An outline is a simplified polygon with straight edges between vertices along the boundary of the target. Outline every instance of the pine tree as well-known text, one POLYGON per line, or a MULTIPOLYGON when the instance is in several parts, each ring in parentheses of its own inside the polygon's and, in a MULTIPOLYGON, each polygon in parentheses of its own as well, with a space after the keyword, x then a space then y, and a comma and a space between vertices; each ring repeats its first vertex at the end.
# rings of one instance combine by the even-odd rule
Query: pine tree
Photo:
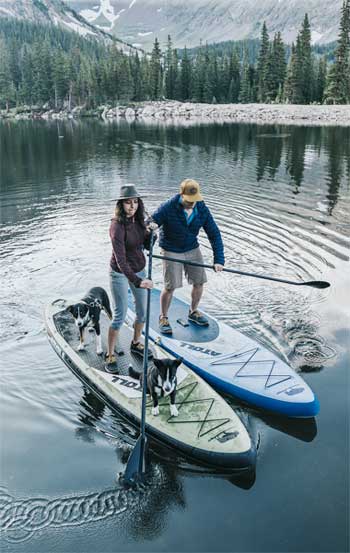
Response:
POLYGON ((133 94, 132 99, 136 101, 140 101, 143 99, 142 92, 142 79, 141 66, 140 59, 137 51, 133 59, 132 69, 133 81, 133 94))
POLYGON ((208 68, 205 75, 203 89, 203 102, 206 103, 212 103, 212 102, 214 95, 214 89, 211 70, 208 68))
POLYGON ((307 12, 305 15, 300 33, 300 54, 301 76, 301 97, 303 103, 307 104, 311 102, 313 97, 313 88, 314 82, 313 67, 311 51, 311 31, 307 12))
POLYGON ((33 91, 34 101, 40 105, 42 105, 52 99, 52 89, 51 62, 50 45, 47 40, 43 44, 38 41, 36 41, 33 46, 33 55, 32 59, 33 63, 33 91))
POLYGON ((108 81, 109 83, 108 88, 110 92, 110 97, 113 102, 117 101, 118 97, 119 89, 119 75, 118 73, 120 53, 117 48, 116 44, 113 44, 110 49, 108 55, 108 64, 109 72, 108 81))
POLYGON ((335 61, 331 67, 328 75, 325 93, 325 102, 329 104, 343 104, 350 103, 350 63, 349 59, 350 53, 350 0, 345 0, 342 7, 339 36, 335 54, 335 61))
POLYGON ((120 100, 125 101, 129 101, 133 94, 133 85, 130 67, 129 59, 124 55, 120 62, 119 73, 119 88, 118 95, 120 100))
POLYGON ((297 104, 301 104, 303 100, 302 91, 302 75, 301 52, 300 36, 298 34, 296 47, 292 43, 292 51, 290 61, 288 68, 285 89, 285 98, 288 103, 297 104))
POLYGON ((57 50, 53 56, 52 67, 52 74, 54 93, 54 102, 55 108, 61 107, 66 96, 68 92, 69 86, 67 76, 67 65, 64 53, 61 49, 57 50))
POLYGON ((195 102, 203 102, 204 96, 204 86, 206 71, 206 54, 202 45, 201 44, 194 62, 193 79, 193 94, 195 102))
MULTIPOLYGON (((74 88, 74 84, 76 80, 76 74, 72 56, 66 56, 66 76, 68 84, 68 89, 67 106, 69 111, 71 111, 72 107, 73 99, 74 88)), ((100 69, 103 70, 103 64, 100 69)))
POLYGON ((267 83, 266 83, 268 67, 269 49, 269 38, 265 21, 264 21, 261 34, 260 44, 260 48, 257 65, 257 73, 258 83, 257 98, 259 102, 265 102, 267 97, 267 83))
POLYGON ((181 62, 181 97, 182 101, 185 101, 191 98, 191 80, 192 72, 191 63, 187 52, 187 48, 185 47, 183 55, 181 62))
POLYGON ((250 97, 249 101, 253 103, 258 101, 257 100, 257 73, 256 69, 254 65, 250 63, 248 68, 248 72, 250 91, 250 97))
POLYGON ((151 56, 150 67, 150 95, 152 100, 157 100, 161 98, 162 92, 162 71, 161 60, 161 51, 159 45, 158 39, 156 37, 154 44, 151 56))
POLYGON ((275 61, 275 52, 272 44, 270 44, 267 60, 266 66, 265 79, 264 86, 265 84, 265 102, 273 102, 277 96, 278 88, 277 75, 275 61))
POLYGON ((17 40, 18 39, 13 39, 8 45, 7 49, 8 53, 9 64, 11 75, 12 81, 16 90, 19 87, 21 79, 20 61, 21 59, 21 41, 17 40))
POLYGON ((33 103, 33 69, 32 54, 30 50, 26 44, 23 49, 21 61, 21 78, 19 88, 19 99, 22 104, 27 104, 31 107, 33 103))
POLYGON ((149 62, 147 54, 144 54, 144 55, 141 61, 141 98, 145 100, 149 100, 150 98, 151 93, 150 88, 150 62, 149 62))
POLYGON ((172 60, 173 72, 174 87, 173 96, 175 100, 181 100, 181 74, 179 62, 177 49, 174 49, 173 52, 172 60))
POLYGON ((15 97, 16 93, 10 69, 10 59, 7 51, 3 41, 0 38, 0 107, 5 107, 8 111, 11 104, 15 101, 15 97))
POLYGON ((216 95, 217 73, 217 68, 214 55, 212 53, 208 58, 205 75, 203 90, 203 101, 206 103, 212 103, 217 101, 216 95))
POLYGON ((323 103, 325 88, 326 84, 327 70, 327 57, 323 56, 319 61, 318 65, 314 72, 316 74, 316 78, 314 96, 315 101, 319 103, 323 103))
POLYGON ((218 101, 222 103, 227 103, 229 100, 229 89, 231 80, 230 67, 230 61, 228 56, 224 55, 224 57, 219 60, 219 72, 219 84, 218 82, 219 94, 218 101))
POLYGON ((230 76, 231 78, 229 88, 228 97, 228 101, 233 103, 237 103, 239 99, 240 85, 240 63, 238 53, 236 48, 231 56, 230 63, 230 76))
POLYGON ((275 34, 272 44, 270 46, 267 63, 267 67, 265 84, 266 88, 266 99, 271 102, 276 101, 277 96, 281 97, 285 78, 286 69, 285 50, 281 35, 279 32, 275 34))
MULTIPOLYGON (((109 102, 113 102, 114 98, 114 92, 112 75, 113 73, 113 62, 111 52, 111 47, 108 47, 105 59, 101 60, 102 68, 102 85, 105 91, 105 95, 109 102)), ((76 87, 74 82, 73 91, 74 98, 76 94, 76 87)), ((76 63, 73 65, 76 66, 76 63)))
POLYGON ((165 60, 165 94, 166 98, 170 99, 174 99, 175 95, 175 73, 177 73, 177 66, 175 72, 174 65, 174 58, 173 54, 172 43, 170 35, 168 35, 168 39, 165 60))
POLYGON ((244 54, 241 81, 240 85, 239 100, 240 103, 249 103, 251 100, 251 86, 250 69, 247 50, 244 54))

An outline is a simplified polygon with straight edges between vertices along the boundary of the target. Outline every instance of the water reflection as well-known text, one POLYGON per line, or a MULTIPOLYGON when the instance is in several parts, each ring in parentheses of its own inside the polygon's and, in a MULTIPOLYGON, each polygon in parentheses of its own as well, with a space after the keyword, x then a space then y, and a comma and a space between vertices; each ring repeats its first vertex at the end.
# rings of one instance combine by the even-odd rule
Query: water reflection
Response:
MULTIPOLYGON (((148 453, 148 471, 145 484, 136 488, 126 489, 118 483, 109 489, 83 494, 52 498, 42 497, 14 497, 6 487, 0 487, 0 529, 4 538, 9 542, 17 543, 30 541, 36 533, 53 528, 57 530, 67 527, 72 528, 97 522, 108 519, 118 520, 118 530, 138 541, 153 539, 162 534, 167 527, 169 514, 175 509, 185 510, 187 506, 184 483, 184 478, 220 478, 241 489, 248 490, 255 484, 255 472, 251 470, 243 471, 223 476, 209 469, 190 464, 176 452, 164 446, 152 443, 148 453)), ((134 444, 138 432, 113 412, 111 429, 105 430, 101 423, 106 406, 85 387, 79 405, 77 437, 92 443, 96 432, 102 432, 115 450, 117 459, 125 465, 131 449, 128 443, 134 444)))
POLYGON ((94 442, 94 437, 96 430, 96 423, 102 419, 105 411, 105 403, 101 401, 98 397, 83 385, 83 395, 79 402, 80 408, 77 417, 81 424, 76 429, 76 437, 90 443, 94 442))
POLYGON ((284 146, 284 141, 289 138, 291 134, 280 132, 277 129, 269 128, 270 133, 265 132, 263 133, 257 132, 257 138, 256 143, 257 149, 256 180, 259 181, 263 178, 266 171, 271 180, 275 179, 277 171, 280 165, 284 146))
POLYGON ((265 412, 264 410, 252 408, 252 406, 239 401, 231 396, 224 396, 227 402, 234 409, 250 432, 252 438, 258 451, 260 446, 261 436, 261 429, 265 426, 298 439, 305 442, 309 442, 313 441, 317 434, 317 425, 315 417, 307 418, 293 418, 274 413, 265 412))
POLYGON ((315 418, 300 419, 283 417, 284 416, 271 415, 260 412, 255 415, 269 427, 302 441, 307 442, 311 442, 317 437, 317 424, 315 418))
POLYGON ((350 167, 350 141, 349 134, 339 137, 336 129, 331 128, 327 134, 326 142, 326 146, 329 154, 327 166, 328 172, 328 192, 327 196, 328 206, 328 214, 331 215, 339 199, 339 193, 343 175, 347 173, 347 179, 350 183, 349 165, 350 167), (344 164, 342 161, 344 158, 344 164))
POLYGON ((167 517, 170 511, 175 508, 186 508, 181 479, 171 465, 152 465, 152 473, 146 485, 136 488, 126 489, 119 485, 109 489, 86 494, 72 495, 53 498, 40 497, 16 498, 4 487, 0 487, 0 503, 1 507, 0 528, 2 535, 7 541, 16 543, 29 541, 38 532, 54 528, 57 530, 66 527, 74 528, 83 525, 87 525, 111 518, 118 521, 118 529, 138 540, 154 538, 161 533, 166 525, 167 517))
MULTIPOLYGON (((256 181, 281 179, 284 170, 293 185, 293 194, 298 194, 305 183, 305 168, 312 166, 313 161, 326 156, 324 161, 328 188, 326 196, 329 216, 337 203, 342 180, 349 182, 350 128, 318 127, 259 126, 251 124, 219 124, 179 127, 159 124, 151 126, 140 123, 88 121, 44 122, 19 121, 0 123, 0 172, 1 192, 6 193, 17 188, 16 198, 19 204, 36 205, 40 200, 64 193, 74 196, 78 188, 84 187, 85 193, 93 186, 93 175, 88 172, 93 162, 103 163, 107 158, 112 159, 121 174, 127 173, 134 162, 143 162, 145 154, 153 156, 154 171, 164 172, 164 165, 174 167, 182 164, 194 147, 207 154, 209 163, 213 164, 225 152, 231 156, 226 161, 235 164, 242 164, 255 153, 256 181), (78 186, 75 181, 76 165, 85 166, 78 186), (22 181, 26 183, 25 187, 17 187, 22 181), (50 188, 45 187, 49 180, 50 188)), ((10 212, 9 206, 2 213, 2 220, 19 220, 20 216, 10 212)), ((320 185, 315 174, 315 185, 320 185)))

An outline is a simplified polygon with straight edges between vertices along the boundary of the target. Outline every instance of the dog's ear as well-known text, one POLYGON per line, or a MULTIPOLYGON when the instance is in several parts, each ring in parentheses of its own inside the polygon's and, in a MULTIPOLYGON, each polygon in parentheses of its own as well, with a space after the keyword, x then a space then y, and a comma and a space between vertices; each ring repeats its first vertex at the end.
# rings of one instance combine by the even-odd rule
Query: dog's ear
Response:
POLYGON ((179 358, 178 358, 174 361, 176 361, 176 365, 177 367, 180 366, 183 361, 183 358, 181 357, 179 358))
POLYGON ((66 309, 68 311, 71 313, 73 313, 73 310, 74 306, 75 305, 71 304, 67 306, 66 309))
POLYGON ((158 369, 162 364, 162 360, 155 358, 153 358, 153 363, 158 369))

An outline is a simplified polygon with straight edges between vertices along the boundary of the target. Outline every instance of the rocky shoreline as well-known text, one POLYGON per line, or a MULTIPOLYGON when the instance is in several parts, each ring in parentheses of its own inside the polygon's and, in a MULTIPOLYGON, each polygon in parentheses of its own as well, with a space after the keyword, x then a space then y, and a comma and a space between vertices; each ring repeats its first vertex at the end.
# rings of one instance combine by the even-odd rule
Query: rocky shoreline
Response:
POLYGON ((102 106, 95 110, 88 110, 84 107, 77 106, 71 110, 65 109, 60 110, 33 108, 21 108, 8 111, 0 110, 0 119, 38 119, 51 120, 78 119, 84 117, 96 117, 106 121, 118 119, 124 119, 128 121, 139 121, 170 124, 188 125, 201 123, 226 122, 241 122, 263 124, 316 125, 350 126, 350 105, 297 105, 275 104, 213 104, 183 103, 175 101, 163 101, 161 102, 149 102, 131 103, 114 107, 102 106))

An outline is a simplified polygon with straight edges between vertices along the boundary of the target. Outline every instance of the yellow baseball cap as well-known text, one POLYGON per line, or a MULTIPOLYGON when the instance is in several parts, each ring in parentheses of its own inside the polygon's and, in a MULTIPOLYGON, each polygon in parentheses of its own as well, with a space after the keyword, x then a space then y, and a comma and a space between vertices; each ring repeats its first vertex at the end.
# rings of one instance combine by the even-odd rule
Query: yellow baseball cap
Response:
POLYGON ((191 203, 204 200, 200 192, 200 186, 198 182, 192 179, 186 179, 180 183, 180 193, 184 200, 191 203))

